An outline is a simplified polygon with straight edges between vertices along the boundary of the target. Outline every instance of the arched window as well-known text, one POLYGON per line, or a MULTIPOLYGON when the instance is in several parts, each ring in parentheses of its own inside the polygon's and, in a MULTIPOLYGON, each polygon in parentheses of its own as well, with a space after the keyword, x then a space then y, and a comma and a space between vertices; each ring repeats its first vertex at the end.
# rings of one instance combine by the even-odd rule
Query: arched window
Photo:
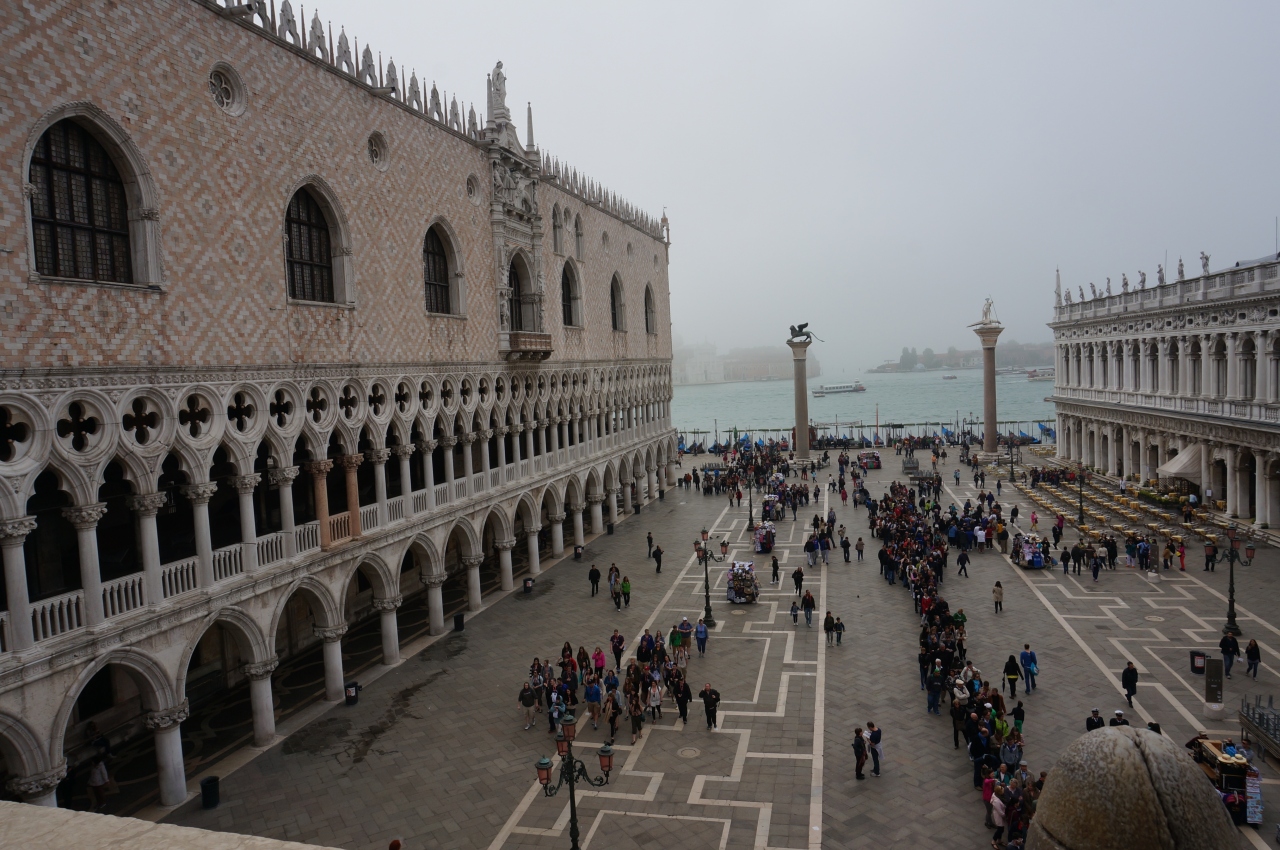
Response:
POLYGON ((287 213, 287 271, 289 298, 319 302, 334 302, 333 265, 329 222, 321 206, 307 188, 298 190, 290 201, 287 213))
POLYGON ((443 242, 433 227, 427 231, 424 241, 423 251, 425 306, 427 313, 452 314, 451 304, 448 262, 443 242))
POLYGON ((615 275, 611 281, 610 294, 611 322, 613 331, 625 331, 625 304, 620 279, 615 275))
POLYGON ((557 204, 552 211, 553 245, 553 249, 555 253, 563 253, 563 228, 560 211, 557 204))
POLYGON ((510 265, 508 282, 510 289, 509 302, 510 324, 510 331, 524 331, 523 312, 523 288, 521 278, 514 262, 510 265))
POLYGON ((577 304, 578 300, 576 282, 571 265, 566 262, 562 272, 561 288, 562 317, 563 325, 567 327, 579 325, 577 304))
POLYGON ((50 127, 41 137, 32 156, 29 176, 32 187, 31 208, 37 274, 101 282, 132 283, 127 200, 123 180, 104 147, 78 123, 66 118, 50 127))
POLYGON ((575 249, 575 258, 580 261, 584 260, 583 233, 583 229, 580 215, 576 215, 574 221, 575 249))
POLYGON ((655 304, 651 288, 646 285, 644 299, 645 321, 646 332, 650 334, 655 334, 658 332, 657 327, 657 321, 655 304))

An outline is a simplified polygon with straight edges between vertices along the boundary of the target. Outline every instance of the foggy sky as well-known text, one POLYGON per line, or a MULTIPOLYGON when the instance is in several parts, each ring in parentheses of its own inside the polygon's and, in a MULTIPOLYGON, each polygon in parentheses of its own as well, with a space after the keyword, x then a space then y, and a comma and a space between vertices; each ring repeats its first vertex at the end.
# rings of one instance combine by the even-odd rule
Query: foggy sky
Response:
POLYGON ((1072 289, 1146 271, 1151 285, 1160 261, 1173 279, 1179 255, 1194 276, 1204 249, 1214 269, 1274 252, 1277 193, 1274 37, 1280 26, 1280 6, 1264 3, 661 3, 411 3, 386 0, 324 0, 304 6, 366 44, 483 111, 486 74, 500 58, 508 77, 508 102, 524 137, 524 102, 533 101, 537 144, 657 216, 666 206, 672 227, 671 282, 674 330, 687 342, 716 342, 721 348, 784 340, 790 322, 808 321, 825 343, 813 349, 827 367, 861 368, 897 355, 902 345, 971 348, 983 298, 992 297, 1009 339, 1047 341, 1055 267, 1072 289))

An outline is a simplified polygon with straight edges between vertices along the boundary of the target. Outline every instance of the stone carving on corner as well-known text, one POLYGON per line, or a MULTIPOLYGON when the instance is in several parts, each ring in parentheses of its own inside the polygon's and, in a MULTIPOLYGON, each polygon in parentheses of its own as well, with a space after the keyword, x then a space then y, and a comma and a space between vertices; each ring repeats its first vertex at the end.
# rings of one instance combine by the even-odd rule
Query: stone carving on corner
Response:
POLYGON ((336 50, 336 56, 334 65, 345 71, 348 74, 354 76, 355 72, 355 68, 348 39, 343 28, 340 33, 336 50))
POLYGON ((318 57, 328 63, 331 57, 327 48, 323 25, 318 17, 318 13, 314 13, 309 32, 306 48, 307 53, 318 57))
POLYGON ((277 34, 282 40, 289 41, 289 36, 292 36, 292 42, 295 46, 302 47, 303 43, 298 31, 295 17, 290 0, 282 0, 280 7, 279 23, 277 34))
POLYGON ((374 65, 372 51, 367 44, 361 54, 361 61, 358 79, 362 82, 372 87, 378 87, 378 78, 377 71, 374 65))

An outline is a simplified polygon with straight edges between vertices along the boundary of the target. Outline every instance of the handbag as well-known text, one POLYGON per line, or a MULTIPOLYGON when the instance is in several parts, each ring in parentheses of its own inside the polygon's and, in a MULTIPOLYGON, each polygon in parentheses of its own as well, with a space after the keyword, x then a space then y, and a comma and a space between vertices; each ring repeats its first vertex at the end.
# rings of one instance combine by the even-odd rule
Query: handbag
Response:
POLYGON ((1039 674, 1038 666, 1036 663, 1032 663, 1029 667, 1029 672, 1030 670, 1031 675, 1035 676, 1039 674))

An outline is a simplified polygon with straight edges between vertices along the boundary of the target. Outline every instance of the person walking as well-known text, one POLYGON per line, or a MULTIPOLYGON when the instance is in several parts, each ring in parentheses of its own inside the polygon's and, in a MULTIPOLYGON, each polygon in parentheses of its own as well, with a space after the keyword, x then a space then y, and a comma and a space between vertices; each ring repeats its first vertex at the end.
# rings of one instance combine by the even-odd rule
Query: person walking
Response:
POLYGON ((854 547, 857 554, 857 561, 861 563, 864 559, 865 544, 862 537, 858 537, 854 547))
POLYGON ((1126 668, 1122 671, 1121 682, 1129 707, 1133 707, 1133 698, 1136 694, 1139 674, 1133 662, 1128 660, 1126 668))
POLYGON ((1219 647, 1222 653, 1223 659, 1225 678, 1231 679, 1231 670, 1235 660, 1241 654, 1238 642, 1234 635, 1227 634, 1220 640, 1219 647))
MULTIPOLYGON (((105 806, 109 785, 111 781, 104 757, 99 754, 93 760, 88 779, 88 790, 92 811, 99 812, 103 810, 105 806)), ((527 682, 525 688, 529 687, 527 682)))
POLYGON ((996 581, 992 591, 995 613, 1002 612, 1004 596, 1004 591, 1000 581, 996 581))
POLYGON ((1260 661, 1260 647, 1255 639, 1251 639, 1248 643, 1245 650, 1245 655, 1247 663, 1246 675, 1251 675, 1256 682, 1260 661))
POLYGON ((867 760, 868 754, 867 743, 863 735, 863 731, 861 727, 856 727, 854 734, 854 739, 852 743, 852 747, 855 755, 855 779, 864 781, 863 768, 867 760))
POLYGON ((970 559, 967 552, 962 549, 957 559, 958 568, 957 575, 961 575, 968 576, 967 568, 970 562, 970 559))
POLYGON ((777 558, 775 554, 772 558, 771 570, 772 568, 771 581, 772 584, 777 585, 780 583, 780 566, 777 558))
POLYGON ((847 536, 842 536, 839 544, 843 553, 843 558, 845 563, 851 563, 851 558, 850 553, 852 548, 849 540, 847 536))
POLYGON ((599 584, 601 576, 600 572, 595 564, 592 564, 590 568, 588 576, 591 589, 591 597, 595 597, 599 591, 599 584))
POLYGON ((1019 659, 1022 669, 1025 682, 1024 687, 1024 691, 1028 694, 1036 688, 1036 676, 1038 673, 1038 660, 1035 652, 1031 650, 1029 644, 1024 644, 1024 648, 1019 659))
POLYGON ((624 650, 626 645, 624 638, 616 628, 610 638, 611 649, 615 659, 615 670, 622 671, 621 663, 624 650))
POLYGON ((826 640, 826 644, 829 646, 834 646, 835 628, 835 620, 831 611, 827 611, 823 623, 826 640))
POLYGON ((707 723, 707 729, 713 729, 718 728, 717 717, 717 708, 721 698, 720 693, 711 687, 710 683, 706 683, 699 695, 703 702, 707 723))
POLYGON ((622 600, 621 581, 612 584, 611 596, 617 611, 621 611, 622 607, 622 600))
POLYGON ((793 599, 790 610, 790 613, 794 626, 798 626, 799 608, 798 603, 793 599))
POLYGON ((806 591, 801 601, 801 605, 806 621, 806 625, 811 628, 813 612, 816 607, 816 601, 810 591, 806 591))
POLYGON ((631 592, 632 589, 629 577, 624 575, 620 585, 620 590, 623 600, 624 606, 629 608, 631 592))
POLYGON ((869 733, 867 736, 868 750, 872 760, 873 765, 871 775, 875 777, 880 777, 881 773, 881 761, 883 757, 882 736, 882 732, 874 722, 867 721, 867 729, 869 733))
POLYGON ((835 617, 835 627, 834 625, 836 646, 842 645, 842 636, 845 631, 845 627, 840 617, 835 617))
POLYGON ((1016 698, 1017 692, 1017 684, 1021 676, 1021 671, 1017 660, 1013 654, 1010 654, 1004 666, 1004 675, 1011 698, 1016 698))
POLYGON ((647 557, 652 559, 654 547, 653 536, 651 532, 647 532, 646 538, 648 553, 647 557))
POLYGON ((644 708, 638 692, 632 692, 628 701, 628 713, 630 717, 632 734, 631 743, 634 745, 638 739, 643 739, 644 708))
POLYGON ((694 637, 698 648, 699 656, 705 655, 709 631, 703 618, 699 618, 698 622, 694 629, 694 637))
POLYGON ((803 587, 804 575, 802 567, 797 566, 796 570, 792 573, 792 577, 797 596, 801 596, 803 592, 803 587))
POLYGON ((688 705, 692 698, 692 692, 687 682, 684 678, 680 678, 674 689, 674 696, 677 706, 680 718, 686 727, 688 723, 688 705))
POLYGON ((1205 564, 1204 571, 1215 571, 1217 550, 1214 544, 1210 543, 1205 546, 1205 564))
POLYGON ((660 545, 652 548, 651 557, 656 561, 656 568, 655 572, 660 574, 661 572, 663 550, 660 545))

